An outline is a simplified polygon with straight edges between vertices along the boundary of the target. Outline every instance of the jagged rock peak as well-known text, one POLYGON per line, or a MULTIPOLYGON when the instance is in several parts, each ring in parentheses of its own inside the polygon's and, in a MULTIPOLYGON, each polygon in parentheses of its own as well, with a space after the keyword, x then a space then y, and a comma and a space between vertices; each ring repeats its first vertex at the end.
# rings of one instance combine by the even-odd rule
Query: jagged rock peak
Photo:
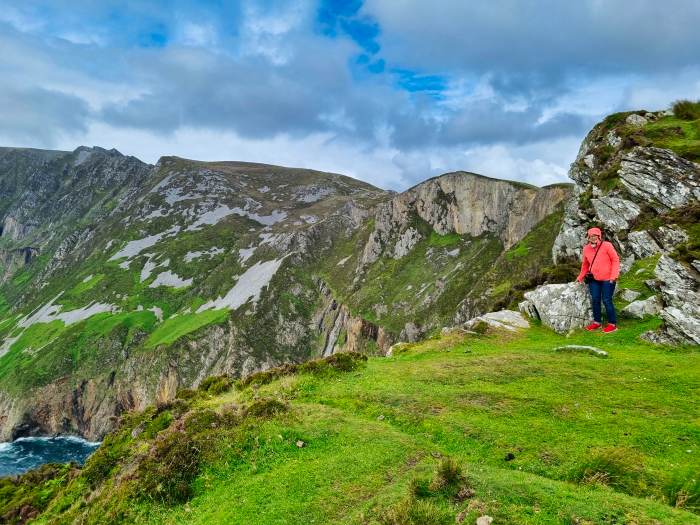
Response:
POLYGON ((429 179, 395 196, 389 201, 378 208, 375 219, 376 227, 365 249, 364 262, 371 263, 378 257, 383 245, 396 234, 400 235, 395 254, 398 258, 420 239, 410 226, 412 220, 417 217, 427 222, 440 235, 451 233, 468 234, 476 237, 486 233, 497 234, 506 249, 525 236, 533 226, 555 210, 558 204, 569 196, 571 185, 565 184, 552 185, 542 188, 518 182, 491 178, 468 172, 453 172, 429 179))

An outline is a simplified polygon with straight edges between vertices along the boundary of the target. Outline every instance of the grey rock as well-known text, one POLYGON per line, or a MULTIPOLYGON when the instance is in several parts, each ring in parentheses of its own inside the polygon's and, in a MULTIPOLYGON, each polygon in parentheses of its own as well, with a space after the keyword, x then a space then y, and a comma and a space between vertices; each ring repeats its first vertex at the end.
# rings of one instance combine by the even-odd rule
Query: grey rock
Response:
POLYGON ((667 225, 661 226, 655 230, 654 235, 657 240, 665 251, 672 251, 677 246, 688 241, 688 234, 677 225, 673 224, 671 225, 667 225))
POLYGON ((493 522, 493 518, 487 515, 482 515, 476 519, 476 525, 491 525, 493 522))
POLYGON ((415 323, 409 322, 405 324, 405 325, 399 337, 400 341, 414 342, 418 341, 422 334, 421 330, 415 323))
POLYGON ((682 344, 689 344, 700 345, 700 308, 686 303, 681 308, 669 306, 662 310, 661 316, 665 323, 665 331, 673 341, 682 344))
POLYGON ((640 338, 647 341, 655 344, 664 345, 676 345, 677 343, 673 338, 663 331, 656 330, 651 330, 645 332, 640 335, 640 338))
POLYGON ((592 199, 591 202, 599 219, 607 229, 615 232, 629 228, 629 222, 637 217, 641 211, 638 205, 631 201, 624 199, 613 197, 599 197, 601 198, 592 199))
POLYGON ((584 345, 563 345, 565 346, 556 347, 553 351, 560 353, 584 353, 592 355, 596 357, 604 358, 608 358, 608 353, 601 349, 596 347, 584 345))
POLYGON ((692 269, 664 254, 659 259, 654 271, 659 283, 661 295, 665 306, 660 314, 665 323, 663 329, 672 340, 684 344, 700 344, 700 280, 697 273, 692 269))
POLYGON ((700 272, 700 260, 693 260, 691 263, 691 264, 696 270, 696 271, 700 272))
POLYGON ((646 287, 655 292, 660 292, 661 288, 660 283, 657 279, 648 279, 644 281, 646 287))
POLYGON ((606 137, 607 143, 611 146, 615 148, 619 147, 622 143, 622 140, 613 130, 609 131, 606 137))
POLYGON ((413 248, 422 238, 419 232, 414 227, 409 227, 400 235, 398 240, 396 243, 392 257, 396 259, 400 259, 409 253, 413 248))
POLYGON ((524 293, 524 297, 531 305, 521 305, 521 311, 536 311, 538 317, 544 325, 549 327, 559 333, 566 333, 572 330, 585 326, 592 317, 590 295, 586 287, 579 283, 566 283, 564 284, 552 284, 539 286, 535 290, 524 293))
POLYGON ((504 329, 510 331, 514 331, 518 329, 529 328, 529 323, 520 312, 509 310, 499 310, 501 311, 491 312, 471 319, 465 323, 464 327, 468 330, 472 329, 481 322, 484 322, 494 329, 504 329))
POLYGON ((629 305, 622 309, 622 313, 628 316, 640 319, 644 318, 646 316, 658 315, 661 311, 663 307, 658 297, 655 295, 643 300, 636 300, 630 303, 629 305))
POLYGON ((641 295, 639 292, 626 288, 618 288, 615 293, 623 300, 627 302, 631 302, 641 295))
POLYGON ((636 259, 634 255, 631 254, 626 257, 621 257, 620 262, 620 273, 623 274, 627 273, 630 270, 636 259))
POLYGON ((648 231, 643 230, 639 231, 635 231, 629 232, 627 240, 629 247, 637 258, 642 259, 662 252, 662 250, 648 231))
POLYGON ((658 211, 664 211, 686 205, 693 200, 700 200, 700 167, 692 162, 678 156, 669 150, 659 148, 638 146, 623 156, 619 172, 620 180, 630 194, 645 201, 658 211))
POLYGON ((626 123, 633 126, 638 127, 643 126, 649 122, 646 117, 636 114, 630 114, 626 119, 626 123))

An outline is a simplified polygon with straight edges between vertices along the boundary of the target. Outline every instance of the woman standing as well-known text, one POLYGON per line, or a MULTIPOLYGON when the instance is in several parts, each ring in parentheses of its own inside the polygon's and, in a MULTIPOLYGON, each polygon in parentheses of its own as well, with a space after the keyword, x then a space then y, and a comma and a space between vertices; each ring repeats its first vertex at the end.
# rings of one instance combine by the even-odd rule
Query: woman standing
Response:
POLYGON ((590 331, 598 330, 602 325, 601 308, 601 297, 606 310, 606 314, 608 323, 603 330, 604 333, 615 332, 617 322, 615 308, 613 302, 613 295, 619 273, 619 257, 614 247, 610 242, 602 240, 602 234, 600 228, 594 227, 587 230, 588 242, 583 249, 581 272, 577 278, 578 282, 587 282, 591 296, 594 321, 585 328, 590 331))

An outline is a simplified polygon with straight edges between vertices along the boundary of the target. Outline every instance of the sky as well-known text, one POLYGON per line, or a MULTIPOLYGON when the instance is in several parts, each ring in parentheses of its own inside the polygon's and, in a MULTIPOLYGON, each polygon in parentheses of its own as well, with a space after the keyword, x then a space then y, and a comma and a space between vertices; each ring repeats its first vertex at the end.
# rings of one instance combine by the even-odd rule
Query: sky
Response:
POLYGON ((543 185, 567 180, 567 170, 588 130, 609 112, 665 109, 677 99, 700 99, 700 2, 693 0, 518 0, 292 0, 194 1, 0 0, 0 145, 72 150, 81 145, 112 148, 154 164, 160 156, 173 155, 202 160, 240 160, 309 168, 346 174, 384 188, 400 191, 430 177, 456 169, 543 185))

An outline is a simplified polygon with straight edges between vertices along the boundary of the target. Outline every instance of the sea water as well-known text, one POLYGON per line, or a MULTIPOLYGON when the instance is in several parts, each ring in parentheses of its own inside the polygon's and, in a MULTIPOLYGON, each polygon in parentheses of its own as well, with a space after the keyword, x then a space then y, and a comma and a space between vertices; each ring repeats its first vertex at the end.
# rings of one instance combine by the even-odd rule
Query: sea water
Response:
POLYGON ((61 463, 74 462, 81 464, 99 447, 99 442, 90 442, 74 436, 58 436, 56 437, 30 437, 20 438, 12 442, 6 442, 0 443, 0 477, 18 474, 25 472, 46 463, 61 463))

